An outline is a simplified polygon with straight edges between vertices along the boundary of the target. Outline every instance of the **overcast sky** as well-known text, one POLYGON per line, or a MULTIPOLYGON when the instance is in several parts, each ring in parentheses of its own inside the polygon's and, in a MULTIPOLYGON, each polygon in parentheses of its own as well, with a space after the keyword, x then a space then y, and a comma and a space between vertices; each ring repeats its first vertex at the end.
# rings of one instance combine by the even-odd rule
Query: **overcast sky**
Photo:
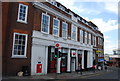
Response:
POLYGON ((99 30, 104 34, 104 52, 109 54, 113 54, 113 49, 117 49, 118 47, 118 0, 56 0, 61 3, 65 6, 73 11, 82 17, 89 21, 91 21, 98 26, 99 30))

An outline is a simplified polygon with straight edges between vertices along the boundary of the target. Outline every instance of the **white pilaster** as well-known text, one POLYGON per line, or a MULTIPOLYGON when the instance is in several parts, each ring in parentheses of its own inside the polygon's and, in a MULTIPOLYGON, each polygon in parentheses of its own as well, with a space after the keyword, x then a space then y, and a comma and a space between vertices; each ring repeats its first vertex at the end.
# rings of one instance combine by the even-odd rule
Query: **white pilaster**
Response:
POLYGON ((91 57, 91 61, 92 61, 90 66, 92 67, 93 63, 93 59, 94 61, 93 56, 93 51, 90 52, 92 59, 91 57))
MULTIPOLYGON (((45 46, 45 54, 46 52, 45 56, 45 60, 46 62, 45 63, 45 67, 48 67, 48 46, 45 46)), ((45 68, 45 74, 47 74, 47 68, 45 68)))
POLYGON ((76 70, 78 67, 78 50, 76 50, 76 70))
POLYGON ((87 60, 87 68, 88 68, 92 67, 93 63, 93 55, 92 51, 88 51, 87 60))
POLYGON ((70 60, 71 62, 70 53, 70 49, 68 49, 67 61, 67 72, 70 72, 70 60))
POLYGON ((91 62, 90 57, 91 59, 90 55, 90 51, 88 51, 87 54, 87 68, 89 68, 90 64, 90 60, 91 62))
POLYGON ((60 73, 60 64, 61 58, 57 58, 57 64, 56 73, 60 73))
POLYGON ((82 52, 82 69, 84 69, 84 49, 82 52))

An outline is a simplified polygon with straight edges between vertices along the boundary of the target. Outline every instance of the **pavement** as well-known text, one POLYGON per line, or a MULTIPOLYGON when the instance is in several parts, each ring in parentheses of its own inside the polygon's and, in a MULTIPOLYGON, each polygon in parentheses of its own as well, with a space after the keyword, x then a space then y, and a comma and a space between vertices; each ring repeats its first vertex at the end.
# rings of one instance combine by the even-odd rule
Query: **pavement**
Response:
POLYGON ((66 73, 59 73, 61 74, 54 73, 50 73, 43 75, 27 76, 20 76, 22 77, 16 76, 10 76, 2 77, 2 79, 77 79, 77 77, 88 76, 90 75, 101 74, 108 72, 112 72, 111 68, 109 71, 109 68, 106 72, 106 70, 96 70, 95 72, 93 71, 86 71, 82 72, 82 76, 81 73, 76 72, 66 73))

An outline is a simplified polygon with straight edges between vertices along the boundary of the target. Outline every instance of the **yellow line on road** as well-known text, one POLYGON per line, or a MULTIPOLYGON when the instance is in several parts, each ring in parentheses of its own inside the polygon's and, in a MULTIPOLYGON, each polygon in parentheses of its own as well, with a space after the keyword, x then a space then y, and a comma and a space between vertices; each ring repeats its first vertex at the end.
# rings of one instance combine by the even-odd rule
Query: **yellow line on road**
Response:
MULTIPOLYGON (((93 74, 86 76, 82 76, 79 78, 84 78, 89 77, 101 75, 106 73, 95 73, 97 74, 93 74)), ((109 73, 111 72, 106 72, 109 73)))
POLYGON ((92 74, 88 76, 83 76, 79 78, 83 78, 90 77, 100 75, 102 74, 93 74, 95 75, 92 74))

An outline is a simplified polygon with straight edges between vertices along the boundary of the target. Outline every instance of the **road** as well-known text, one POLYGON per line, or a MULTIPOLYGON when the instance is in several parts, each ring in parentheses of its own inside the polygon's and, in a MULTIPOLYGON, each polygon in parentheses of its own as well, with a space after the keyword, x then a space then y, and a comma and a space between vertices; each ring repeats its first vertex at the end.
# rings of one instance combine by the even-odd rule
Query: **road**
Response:
MULTIPOLYGON (((119 78, 119 81, 120 81, 120 68, 113 67, 109 67, 108 70, 109 71, 102 71, 94 74, 88 75, 76 76, 75 73, 74 75, 71 76, 74 76, 75 75, 75 76, 76 77, 70 77, 66 79, 65 78, 59 79, 50 79, 46 80, 48 79, 44 80, 39 78, 36 78, 38 76, 34 76, 34 78, 31 77, 31 76, 27 78, 28 77, 23 77, 23 79, 22 80, 20 79, 14 79, 16 80, 10 79, 11 80, 7 79, 5 81, 75 81, 73 80, 78 81, 90 81, 88 80, 93 81, 118 81, 119 78), (34 79, 35 77, 36 79, 34 79)), ((83 74, 85 74, 84 71, 83 74)))
POLYGON ((120 68, 113 67, 109 67, 108 69, 109 71, 108 72, 104 72, 102 73, 96 74, 85 76, 77 77, 77 79, 120 79, 120 68))

